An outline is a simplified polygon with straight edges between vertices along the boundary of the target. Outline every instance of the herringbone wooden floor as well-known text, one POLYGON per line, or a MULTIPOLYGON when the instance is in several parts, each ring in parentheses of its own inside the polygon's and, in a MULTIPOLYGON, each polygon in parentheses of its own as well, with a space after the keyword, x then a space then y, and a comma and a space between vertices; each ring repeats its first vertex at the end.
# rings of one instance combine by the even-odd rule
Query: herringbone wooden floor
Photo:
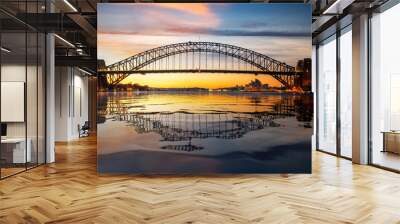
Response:
POLYGON ((225 176, 178 177, 114 176, 98 176, 96 172, 96 143, 94 138, 87 138, 80 141, 57 145, 57 163, 40 167, 10 178, 0 181, 0 223, 173 223, 210 223, 214 224, 225 223, 391 223, 400 223, 400 175, 367 166, 353 165, 348 161, 318 152, 313 153, 313 175, 247 175, 225 176))

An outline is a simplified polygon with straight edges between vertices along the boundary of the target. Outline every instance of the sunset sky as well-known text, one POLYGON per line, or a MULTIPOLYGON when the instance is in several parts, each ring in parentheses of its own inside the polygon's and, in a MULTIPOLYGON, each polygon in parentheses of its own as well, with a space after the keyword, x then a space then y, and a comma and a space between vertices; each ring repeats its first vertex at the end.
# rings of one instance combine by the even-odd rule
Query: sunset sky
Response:
MULTIPOLYGON (((170 44, 191 41, 208 41, 229 44, 250 49, 291 65, 295 66, 298 60, 311 57, 311 7, 306 4, 250 4, 242 3, 234 4, 172 3, 114 4, 98 4, 98 58, 105 60, 107 66, 108 65, 147 50, 157 47, 170 44)), ((160 74, 132 75, 124 80, 123 83, 135 83, 144 84, 154 87, 198 87, 215 88, 246 84, 255 77, 266 83, 276 86, 280 84, 269 76, 262 76, 231 74, 191 74, 160 74)))

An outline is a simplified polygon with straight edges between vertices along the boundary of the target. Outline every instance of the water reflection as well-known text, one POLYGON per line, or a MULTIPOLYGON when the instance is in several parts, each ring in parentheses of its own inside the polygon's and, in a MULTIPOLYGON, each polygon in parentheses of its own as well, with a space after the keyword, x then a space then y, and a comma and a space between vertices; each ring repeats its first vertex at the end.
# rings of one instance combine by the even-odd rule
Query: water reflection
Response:
POLYGON ((170 141, 174 142, 181 141, 188 141, 188 143, 183 145, 169 145, 161 147, 164 149, 173 149, 187 151, 201 150, 204 147, 192 145, 191 139, 219 138, 224 139, 230 139, 241 138, 247 133, 251 131, 262 129, 268 126, 273 128, 280 125, 273 120, 284 115, 279 114, 261 113, 217 113, 191 113, 177 112, 175 113, 144 113, 118 114, 115 118, 119 120, 128 122, 139 134, 153 132, 157 133, 162 137, 161 141, 170 141))
POLYGON ((312 112, 312 95, 302 95, 263 93, 187 93, 165 92, 141 93, 123 93, 99 93, 98 97, 99 149, 99 171, 108 172, 198 173, 221 172, 267 172, 279 172, 306 172, 310 167, 311 158, 308 152, 310 144, 312 112), (156 161, 161 162, 160 156, 169 160, 169 169, 148 165, 156 161), (247 162, 243 168, 229 168, 229 164, 235 161, 247 162), (292 162, 296 165, 289 164, 291 159, 298 159, 300 152, 303 164, 292 162), (205 167, 194 161, 216 166, 205 167), (283 159, 278 157, 284 156, 289 151, 295 151, 283 159), (123 167, 120 162, 130 157, 123 167), (147 165, 140 165, 145 160, 147 165))

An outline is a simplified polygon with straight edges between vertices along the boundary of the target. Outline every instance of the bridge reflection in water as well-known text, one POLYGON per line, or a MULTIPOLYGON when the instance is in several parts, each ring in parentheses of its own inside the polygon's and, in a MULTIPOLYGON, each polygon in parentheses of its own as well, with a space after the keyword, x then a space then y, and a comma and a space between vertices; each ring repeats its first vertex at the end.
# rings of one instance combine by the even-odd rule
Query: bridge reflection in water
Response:
POLYGON ((186 144, 182 145, 170 145, 164 146, 161 148, 188 152, 203 149, 202 146, 192 145, 191 139, 202 139, 214 137, 224 139, 233 139, 240 138, 245 134, 254 130, 259 130, 268 127, 276 127, 280 125, 273 120, 283 116, 284 115, 265 113, 246 114, 230 113, 190 113, 178 112, 176 113, 139 113, 118 115, 116 118, 121 121, 126 121, 135 128, 137 133, 144 133, 153 132, 157 133, 162 137, 162 141, 168 141, 172 142, 181 141, 190 141, 186 144))
MULTIPOLYGON (((126 122, 130 126, 134 128, 137 134, 152 133, 156 133, 161 136, 161 142, 168 142, 169 144, 161 146, 161 149, 189 152, 204 150, 204 146, 193 144, 192 140, 199 139, 213 138, 230 140, 241 138, 246 134, 252 131, 260 130, 269 127, 281 127, 280 123, 275 120, 288 117, 297 117, 297 121, 302 121, 305 127, 310 127, 311 116, 306 115, 312 113, 311 109, 304 109, 304 101, 299 102, 300 97, 283 98, 275 102, 268 111, 264 110, 260 112, 256 111, 246 112, 230 111, 208 112, 176 111, 178 112, 141 112, 136 110, 142 106, 128 104, 126 100, 121 99, 117 96, 114 100, 113 97, 101 105, 99 112, 100 117, 106 116, 113 120, 126 122)), ((263 105, 261 98, 250 94, 247 100, 250 106, 258 106, 263 105)))
POLYGON ((311 144, 312 96, 303 94, 255 93, 248 93, 170 92, 130 92, 98 93, 98 148, 99 172, 136 173, 163 173, 167 174, 178 173, 223 173, 310 172, 311 144))

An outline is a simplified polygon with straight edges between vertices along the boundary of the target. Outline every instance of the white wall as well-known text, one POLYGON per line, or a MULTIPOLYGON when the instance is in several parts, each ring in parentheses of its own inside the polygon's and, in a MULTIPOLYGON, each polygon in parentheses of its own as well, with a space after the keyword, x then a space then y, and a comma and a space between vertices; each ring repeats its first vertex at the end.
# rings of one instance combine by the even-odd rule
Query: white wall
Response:
POLYGON ((56 67, 55 72, 55 141, 68 141, 69 126, 68 122, 69 114, 69 94, 68 96, 69 90, 70 81, 69 73, 69 69, 66 67, 56 67))
MULTIPOLYGON (((12 81, 25 82, 26 69, 25 64, 21 65, 15 64, 3 64, 1 68, 1 81, 12 81)), ((7 123, 7 136, 10 137, 25 137, 25 122, 10 122, 12 123, 7 123)), ((7 108, 1 108, 1 110, 7 110, 7 108)), ((32 94, 27 93, 28 96, 32 94)))
POLYGON ((81 74, 80 72, 77 76, 75 72, 73 84, 74 88, 72 88, 74 96, 71 96, 74 102, 72 102, 73 108, 71 108, 72 114, 71 125, 72 129, 71 131, 71 135, 75 138, 79 137, 79 134, 77 126, 80 125, 82 126, 85 122, 86 121, 88 121, 88 78, 86 77, 81 76, 82 72, 81 74))
MULTIPOLYGON (((26 75, 25 68, 26 70, 25 64, 21 65, 15 64, 6 64, 1 66, 1 81, 18 81, 25 82, 25 73, 26 75)), ((7 123, 7 136, 10 137, 25 137, 25 123, 23 122, 13 122, 11 123, 7 123)), ((5 110, 8 108, 1 108, 1 110, 5 110)))
MULTIPOLYGON (((32 161, 35 162, 38 157, 40 163, 44 163, 44 152, 45 148, 44 135, 45 133, 44 128, 45 124, 43 111, 44 109, 44 88, 43 90, 44 83, 43 78, 44 74, 43 74, 40 66, 38 67, 29 65, 14 63, 4 63, 1 67, 1 82, 24 82, 26 86, 26 100, 20 112, 25 113, 26 111, 26 120, 19 122, 6 122, 7 126, 7 138, 25 138, 26 135, 29 140, 32 153, 32 161)), ((12 108, 1 108, 2 112, 14 113, 6 110, 12 110, 12 108)), ((22 90, 21 94, 24 94, 24 90, 22 90)), ((8 96, 2 96, 3 98, 8 96)))
POLYGON ((68 141, 79 138, 78 125, 83 125, 85 121, 88 121, 88 78, 84 76, 84 73, 80 72, 78 69, 70 67, 56 67, 55 100, 55 141, 68 141))

